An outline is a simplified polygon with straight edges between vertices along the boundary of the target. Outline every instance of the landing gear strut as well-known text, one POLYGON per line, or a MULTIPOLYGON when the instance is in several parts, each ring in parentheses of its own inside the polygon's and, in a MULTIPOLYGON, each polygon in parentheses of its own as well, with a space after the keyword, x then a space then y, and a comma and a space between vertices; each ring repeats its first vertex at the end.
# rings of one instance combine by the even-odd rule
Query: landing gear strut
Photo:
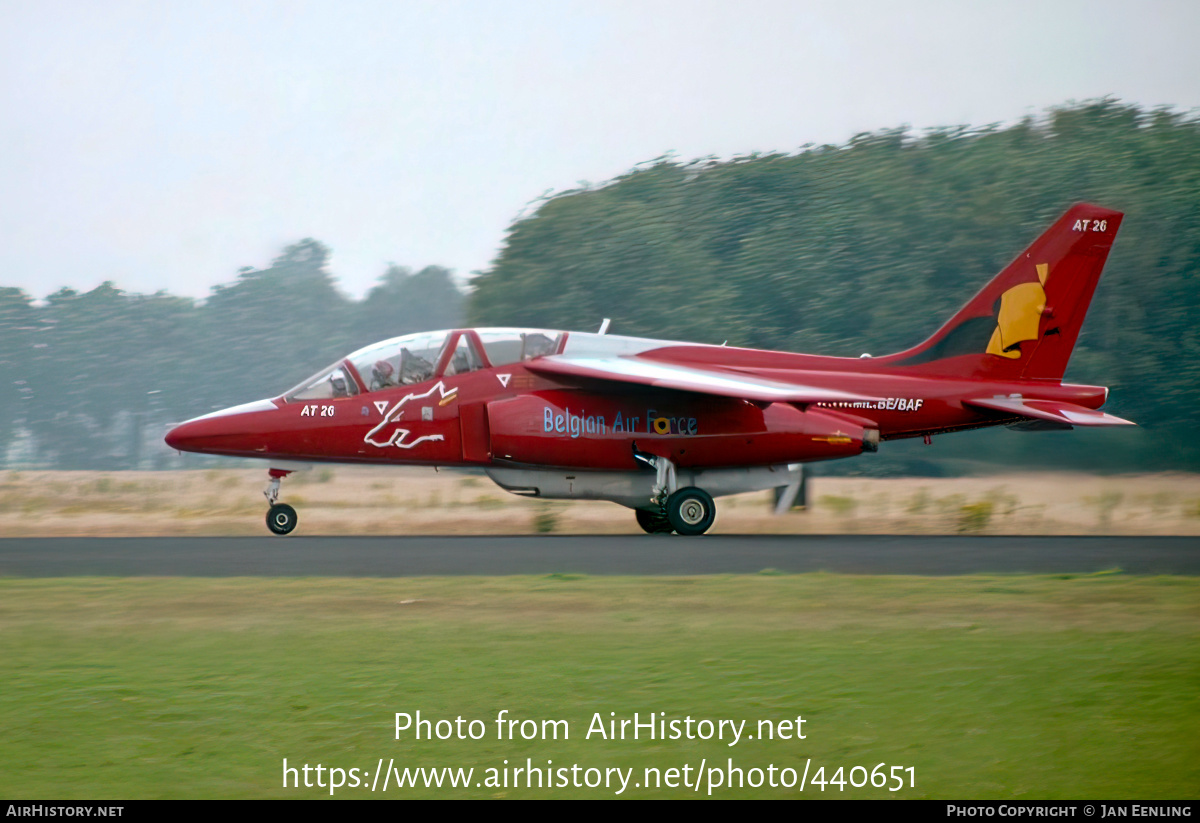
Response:
POLYGON ((289 470, 269 469, 269 481, 264 493, 269 505, 266 522, 270 531, 278 535, 286 535, 293 531, 298 523, 298 517, 294 508, 286 504, 277 503, 282 478, 291 473, 289 470))

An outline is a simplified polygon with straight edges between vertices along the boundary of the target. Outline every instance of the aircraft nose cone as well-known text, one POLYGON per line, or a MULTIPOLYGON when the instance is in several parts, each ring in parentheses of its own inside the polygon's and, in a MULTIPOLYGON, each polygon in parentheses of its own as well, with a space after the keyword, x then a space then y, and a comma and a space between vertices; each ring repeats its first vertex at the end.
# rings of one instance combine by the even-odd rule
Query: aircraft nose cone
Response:
POLYGON ((233 421, 204 417, 184 422, 171 429, 164 439, 169 447, 178 451, 205 453, 214 452, 232 445, 229 441, 240 433, 233 421))
POLYGON ((178 451, 193 451, 199 434, 197 421, 190 421, 179 424, 171 429, 164 438, 167 445, 171 448, 178 451))
POLYGON ((186 421, 172 428, 163 439, 170 448, 180 451, 220 454, 255 454, 264 452, 266 436, 264 423, 269 421, 260 413, 273 411, 276 407, 271 401, 265 400, 229 408, 186 421))

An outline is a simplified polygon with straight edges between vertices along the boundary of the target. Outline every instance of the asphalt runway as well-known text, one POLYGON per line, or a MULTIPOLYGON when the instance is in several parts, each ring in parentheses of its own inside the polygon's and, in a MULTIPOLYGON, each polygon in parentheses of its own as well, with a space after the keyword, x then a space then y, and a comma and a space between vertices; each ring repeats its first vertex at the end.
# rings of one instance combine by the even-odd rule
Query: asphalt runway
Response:
POLYGON ((139 576, 393 577, 443 575, 535 575, 559 573, 602 575, 680 575, 754 573, 769 569, 790 573, 820 571, 859 574, 953 575, 979 573, 1084 574, 1117 568, 1132 574, 1200 574, 1200 537, 871 536, 867 535, 810 536, 718 535, 697 538, 630 536, 305 537, 67 538, 0 538, 0 577, 139 576))

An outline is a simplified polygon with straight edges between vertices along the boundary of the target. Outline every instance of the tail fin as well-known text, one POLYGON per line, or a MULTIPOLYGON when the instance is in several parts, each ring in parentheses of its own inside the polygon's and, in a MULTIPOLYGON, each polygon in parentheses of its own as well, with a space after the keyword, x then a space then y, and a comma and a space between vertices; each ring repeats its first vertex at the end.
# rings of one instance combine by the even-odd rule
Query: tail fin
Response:
POLYGON ((989 377, 995 379, 1062 378, 1102 270, 1124 214, 1085 203, 1073 206, 930 338, 913 349, 885 358, 888 365, 917 368, 920 373, 989 377))

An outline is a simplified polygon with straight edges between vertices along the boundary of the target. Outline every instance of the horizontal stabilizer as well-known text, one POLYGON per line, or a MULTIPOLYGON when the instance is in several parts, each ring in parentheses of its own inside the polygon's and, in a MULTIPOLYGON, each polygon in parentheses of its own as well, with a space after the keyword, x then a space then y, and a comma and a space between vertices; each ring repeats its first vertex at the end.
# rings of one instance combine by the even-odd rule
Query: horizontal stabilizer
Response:
POLYGON ((786 402, 802 404, 841 401, 870 401, 878 398, 830 389, 764 379, 729 371, 680 366, 629 356, 597 357, 572 357, 567 354, 538 358, 527 363, 528 370, 548 375, 609 381, 742 399, 760 402, 786 402))
POLYGON ((1116 426, 1137 425, 1133 422, 1106 413, 1063 401, 1051 400, 1025 399, 1017 397, 995 397, 991 398, 964 400, 966 405, 1074 426, 1116 426))

